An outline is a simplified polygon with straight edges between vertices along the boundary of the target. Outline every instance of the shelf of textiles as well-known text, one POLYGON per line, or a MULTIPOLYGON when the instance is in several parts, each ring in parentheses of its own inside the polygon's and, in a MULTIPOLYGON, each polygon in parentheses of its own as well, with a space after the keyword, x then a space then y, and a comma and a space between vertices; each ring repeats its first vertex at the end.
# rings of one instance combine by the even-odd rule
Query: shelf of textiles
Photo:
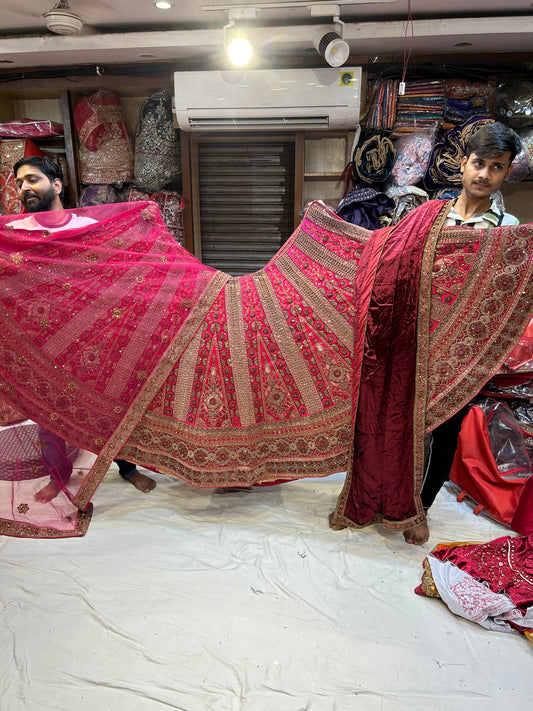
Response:
POLYGON ((157 202, 170 232, 180 244, 184 244, 182 187, 179 131, 173 127, 170 90, 162 89, 143 99, 134 121, 135 131, 131 127, 131 118, 127 119, 120 95, 107 89, 100 89, 87 94, 69 93, 69 111, 62 114, 67 127, 51 121, 15 120, 0 124, 0 211, 11 214, 21 212, 11 167, 20 157, 48 154, 61 164, 67 185, 70 174, 75 173, 75 189, 71 191, 78 207, 117 202, 147 200, 151 199, 157 202), (8 131, 7 125, 17 126, 18 136, 9 138, 2 134, 2 125, 8 131), (68 165, 65 155, 70 150, 74 158, 68 165), (49 124, 49 136, 44 134, 44 123, 49 124))
POLYGON ((184 244, 180 138, 179 132, 173 125, 171 92, 167 89, 160 89, 144 100, 134 121, 136 128, 132 132, 120 95, 104 88, 76 98, 72 103, 72 117, 77 144, 78 180, 82 187, 78 201, 80 206, 86 206, 116 202, 147 200, 152 199, 157 202, 170 232, 180 244, 184 244))
MULTIPOLYGON (((461 79, 407 81, 404 94, 399 96, 399 81, 375 79, 369 93, 367 109, 361 119, 362 131, 352 156, 353 189, 339 204, 343 219, 364 219, 364 226, 371 229, 388 224, 394 224, 413 208, 430 198, 454 198, 461 192, 460 163, 470 136, 484 124, 497 120, 514 128, 522 140, 522 150, 513 163, 513 170, 507 181, 511 184, 533 179, 533 82, 525 81, 501 83, 497 81, 471 82, 461 79)), ((493 197, 502 204, 503 197, 498 194, 493 197)))

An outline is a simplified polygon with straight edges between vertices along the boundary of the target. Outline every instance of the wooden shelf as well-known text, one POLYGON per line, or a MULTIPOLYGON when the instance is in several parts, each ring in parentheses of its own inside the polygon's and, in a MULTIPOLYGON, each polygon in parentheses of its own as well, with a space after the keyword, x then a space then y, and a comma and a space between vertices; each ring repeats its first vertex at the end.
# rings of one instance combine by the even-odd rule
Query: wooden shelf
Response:
POLYGON ((304 180, 317 181, 324 181, 322 180, 331 181, 342 181, 342 173, 337 173, 325 172, 323 173, 304 173, 304 180))

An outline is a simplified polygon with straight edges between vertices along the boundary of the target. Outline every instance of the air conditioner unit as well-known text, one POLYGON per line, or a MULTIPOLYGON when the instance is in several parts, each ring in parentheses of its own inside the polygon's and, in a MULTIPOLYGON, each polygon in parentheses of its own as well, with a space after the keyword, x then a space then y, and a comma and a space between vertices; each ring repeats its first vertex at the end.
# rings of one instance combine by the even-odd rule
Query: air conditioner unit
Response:
POLYGON ((175 95, 174 108, 179 128, 186 131, 231 130, 295 130, 322 129, 350 130, 357 126, 360 112, 361 78, 362 72, 360 67, 328 67, 315 69, 204 71, 174 72, 175 95))

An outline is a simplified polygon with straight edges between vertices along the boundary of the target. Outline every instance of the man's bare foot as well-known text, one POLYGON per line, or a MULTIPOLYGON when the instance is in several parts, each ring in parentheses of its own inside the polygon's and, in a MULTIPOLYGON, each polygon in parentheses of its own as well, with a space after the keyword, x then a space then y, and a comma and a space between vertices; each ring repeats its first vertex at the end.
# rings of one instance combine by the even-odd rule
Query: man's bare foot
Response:
POLYGON ((415 545, 422 545, 428 541, 430 533, 428 526, 426 522, 412 527, 407 529, 403 532, 404 538, 406 542, 415 545))
POLYGON ((347 526, 343 524, 339 523, 335 523, 333 522, 334 514, 336 512, 331 512, 329 516, 329 526, 332 530, 337 531, 347 528, 347 526))
POLYGON ((151 478, 137 471, 127 480, 135 487, 135 488, 144 493, 148 493, 153 490, 156 486, 156 482, 151 478))
POLYGON ((245 486, 241 487, 235 486, 230 486, 226 487, 219 487, 215 489, 215 493, 220 494, 236 493, 252 491, 253 487, 251 486, 245 486))
POLYGON ((46 503, 52 500, 60 493, 61 489, 60 485, 54 480, 50 480, 48 484, 42 488, 42 489, 35 493, 34 498, 35 501, 41 503, 46 503))

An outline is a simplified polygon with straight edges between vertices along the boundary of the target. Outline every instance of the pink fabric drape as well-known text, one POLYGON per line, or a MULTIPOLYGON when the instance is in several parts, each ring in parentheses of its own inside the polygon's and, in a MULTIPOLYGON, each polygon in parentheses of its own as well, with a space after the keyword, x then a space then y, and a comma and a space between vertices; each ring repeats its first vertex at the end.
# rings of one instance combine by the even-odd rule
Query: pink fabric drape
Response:
MULTIPOLYGON (((0 228, 0 314, 4 327, 0 340, 0 374, 3 397, 27 416, 76 447, 99 454, 89 473, 73 475, 63 492, 73 506, 84 511, 113 458, 125 459, 184 479, 197 486, 243 485, 286 478, 324 475, 345 469, 351 438, 352 355, 354 311, 353 284, 358 259, 369 232, 347 224, 320 206, 313 207, 284 247, 264 269, 244 278, 233 278, 206 267, 180 247, 168 234, 154 202, 86 208, 75 213, 99 221, 83 228, 52 233, 0 228)), ((33 517, 36 507, 30 497, 17 496, 16 525, 6 523, 11 534, 19 527, 21 535, 41 535, 33 517)))

